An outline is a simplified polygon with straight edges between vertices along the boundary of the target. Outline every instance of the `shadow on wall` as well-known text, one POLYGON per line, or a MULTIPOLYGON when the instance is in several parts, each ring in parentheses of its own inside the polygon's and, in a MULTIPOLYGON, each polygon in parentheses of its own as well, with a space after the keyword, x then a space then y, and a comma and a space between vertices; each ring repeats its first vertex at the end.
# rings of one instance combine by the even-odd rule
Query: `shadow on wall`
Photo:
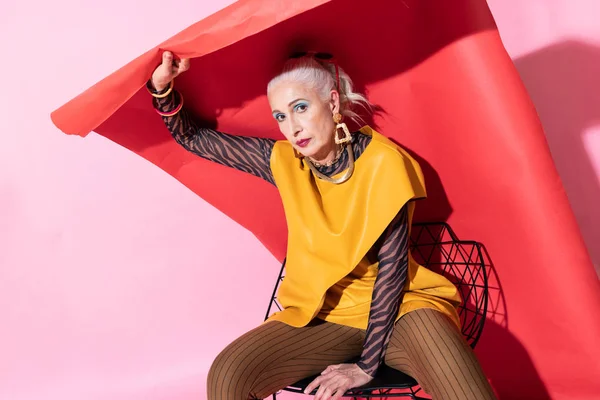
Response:
POLYGON ((600 52, 600 47, 580 41, 565 41, 539 50, 514 60, 517 69, 535 105, 544 128, 551 152, 587 247, 597 271, 600 277, 600 203, 600 178, 594 170, 589 154, 586 150, 583 135, 585 130, 600 124, 600 52))

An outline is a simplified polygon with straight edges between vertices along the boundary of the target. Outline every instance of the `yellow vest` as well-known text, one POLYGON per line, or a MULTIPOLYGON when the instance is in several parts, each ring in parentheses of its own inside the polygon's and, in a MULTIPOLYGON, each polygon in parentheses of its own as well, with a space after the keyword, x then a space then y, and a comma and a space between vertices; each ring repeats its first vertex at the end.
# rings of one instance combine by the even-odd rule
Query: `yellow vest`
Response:
MULTIPOLYGON (((373 289, 378 269, 377 253, 373 246, 402 207, 408 202, 409 225, 414 211, 414 200, 426 197, 423 175, 417 162, 404 150, 369 127, 362 127, 361 132, 372 136, 372 140, 356 161, 353 176, 346 182, 338 185, 314 177, 304 160, 297 159, 289 142, 280 140, 275 144, 270 161, 274 178, 283 202, 288 228, 286 275, 279 289, 278 298, 284 309, 268 318, 297 327, 304 326, 316 317, 335 323, 363 329, 367 327, 373 289)), ((460 296, 455 286, 444 277, 420 265, 410 256, 404 294, 398 317, 421 307, 434 308, 446 314, 459 326, 456 307, 460 302, 460 296)))

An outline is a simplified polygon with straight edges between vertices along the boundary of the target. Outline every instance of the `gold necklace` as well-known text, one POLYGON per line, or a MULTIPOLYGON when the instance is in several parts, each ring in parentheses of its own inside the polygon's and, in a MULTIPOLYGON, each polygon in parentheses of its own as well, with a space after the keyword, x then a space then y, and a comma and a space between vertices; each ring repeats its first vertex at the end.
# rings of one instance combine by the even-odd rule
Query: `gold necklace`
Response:
POLYGON ((344 175, 338 178, 334 179, 327 176, 318 171, 316 167, 314 166, 312 161, 306 158, 307 163, 314 175, 323 180, 336 184, 340 184, 345 182, 352 176, 354 169, 354 154, 353 149, 351 143, 345 145, 348 153, 348 158, 349 166, 344 175))
POLYGON ((343 150, 343 146, 340 146, 338 149, 337 153, 333 160, 330 161, 326 163, 320 163, 315 161, 311 159, 312 164, 317 167, 328 167, 332 165, 338 161, 342 154, 343 150))

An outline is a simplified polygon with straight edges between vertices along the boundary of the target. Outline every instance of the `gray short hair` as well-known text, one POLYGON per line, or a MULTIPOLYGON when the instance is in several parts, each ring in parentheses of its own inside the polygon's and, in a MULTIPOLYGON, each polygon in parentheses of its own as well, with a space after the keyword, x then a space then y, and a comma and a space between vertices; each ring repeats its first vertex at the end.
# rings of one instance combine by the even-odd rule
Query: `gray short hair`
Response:
MULTIPOLYGON (((312 57, 302 57, 288 60, 284 65, 283 70, 268 83, 267 89, 267 93, 278 83, 282 81, 289 81, 302 83, 308 85, 316 90, 320 90, 321 97, 323 101, 329 100, 331 90, 336 88, 336 69, 334 64, 323 61, 319 61, 312 57)), ((337 91, 340 93, 340 113, 354 122, 358 124, 364 124, 364 120, 354 111, 359 106, 363 108, 369 113, 373 113, 373 106, 365 96, 354 91, 353 83, 349 76, 338 66, 340 86, 337 91)))

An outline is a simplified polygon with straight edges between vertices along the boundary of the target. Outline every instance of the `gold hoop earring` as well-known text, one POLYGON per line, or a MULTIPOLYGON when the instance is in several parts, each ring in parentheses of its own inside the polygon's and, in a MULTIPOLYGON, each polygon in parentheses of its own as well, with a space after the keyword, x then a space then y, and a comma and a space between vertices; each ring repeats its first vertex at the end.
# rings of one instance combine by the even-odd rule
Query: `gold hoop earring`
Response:
POLYGON ((342 144, 347 143, 351 141, 351 135, 348 129, 346 124, 342 122, 342 115, 339 113, 335 113, 333 116, 334 122, 336 123, 335 134, 335 144, 342 144), (344 134, 340 137, 340 128, 344 134))

